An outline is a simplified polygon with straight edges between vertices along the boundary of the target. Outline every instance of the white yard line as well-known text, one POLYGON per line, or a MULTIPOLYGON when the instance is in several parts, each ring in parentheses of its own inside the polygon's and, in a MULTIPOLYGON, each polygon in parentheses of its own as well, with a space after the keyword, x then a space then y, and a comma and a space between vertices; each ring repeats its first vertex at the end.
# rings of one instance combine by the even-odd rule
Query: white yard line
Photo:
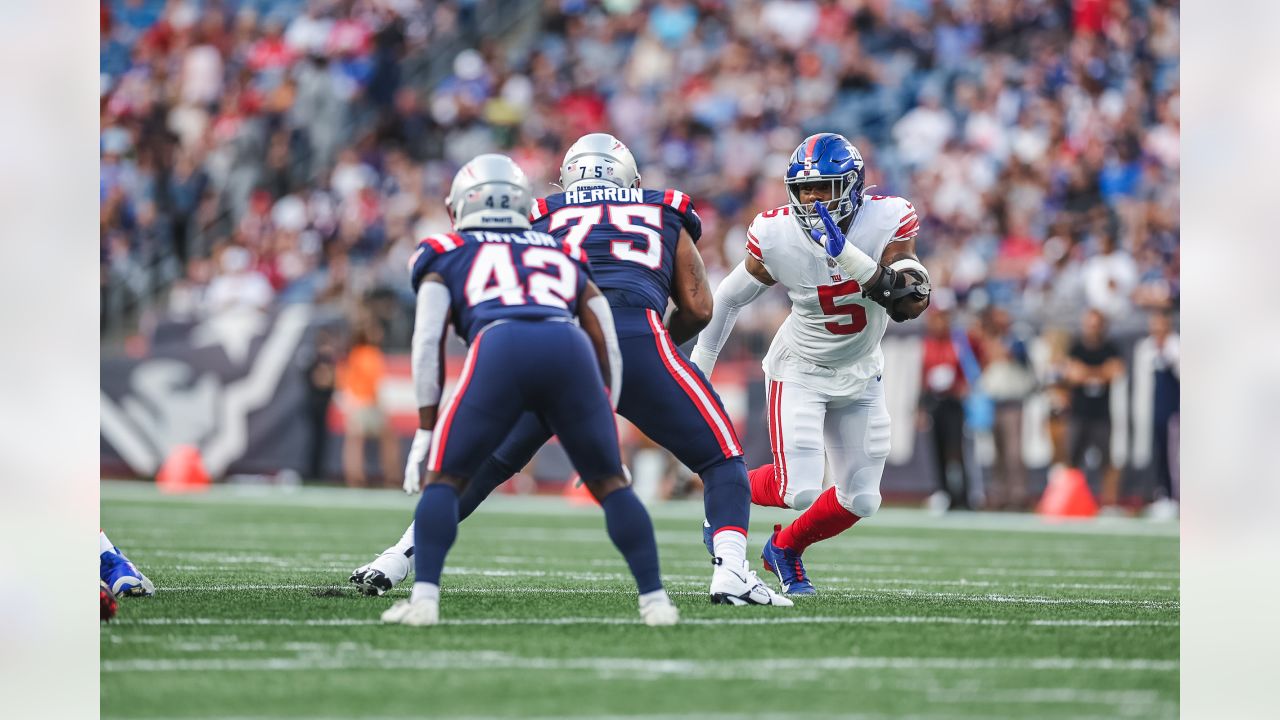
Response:
MULTIPOLYGON (((910 586, 949 586, 979 588, 1005 588, 1009 587, 1080 590, 1178 592, 1179 586, 1165 584, 1071 583, 1007 580, 1000 581, 960 579, 954 580, 892 577, 886 578, 848 577, 823 575, 819 580, 823 586, 839 585, 845 587, 878 586, 905 586, 897 589, 908 590, 910 586)), ((476 575, 490 577, 545 577, 586 582, 613 581, 629 581, 631 576, 623 572, 614 573, 527 569, 470 569, 445 567, 445 574, 476 575)), ((147 572, 154 575, 156 571, 202 572, 242 572, 245 567, 236 565, 169 565, 148 563, 147 572)), ((296 565, 282 564, 277 567, 281 572, 296 573, 311 572, 332 574, 337 579, 345 578, 354 568, 355 564, 315 565, 296 565)), ((668 583, 700 584, 708 580, 709 575, 663 573, 663 579, 668 583)))
MULTIPOLYGON (((862 670, 915 671, 1037 671, 1178 672, 1179 661, 1162 659, 938 657, 837 657, 687 660, 633 657, 534 658, 493 651, 463 652, 392 651, 363 648, 302 654, 292 657, 103 660, 101 672, 259 672, 374 669, 381 671, 397 669, 430 670, 519 670, 570 671, 636 680, 670 680, 674 675, 684 679, 768 678, 780 673, 862 670)), ((401 628, 401 632, 430 632, 421 629, 401 628)))
MULTIPOLYGON (((937 616, 793 616, 778 614, 770 617, 716 618, 688 618, 680 621, 682 625, 704 626, 734 626, 801 625, 810 624, 855 625, 931 624, 993 626, 1110 628, 1129 627, 1179 627, 1179 621, 1132 619, 1094 620, 1086 619, 1030 619, 976 618, 937 616)), ((286 618, 189 618, 152 618, 122 619, 115 622, 119 625, 163 626, 286 626, 319 627, 371 626, 382 625, 381 621, 375 618, 296 619, 286 618)), ((613 617, 565 617, 561 618, 485 618, 443 619, 444 626, 553 626, 576 625, 641 625, 640 619, 613 617)))
MULTIPOLYGON (((1175 600, 1153 600, 1118 598, 1019 596, 994 593, 976 594, 919 591, 913 588, 899 589, 884 588, 866 591, 827 590, 821 596, 849 599, 874 599, 886 595, 932 600, 986 603, 1049 605, 1071 605, 1075 604, 1129 606, 1148 608, 1177 609, 1180 603, 1175 600)), ((512 594, 617 594, 634 595, 634 591, 608 588, 525 587, 464 587, 444 587, 446 593, 512 594)), ((158 592, 227 592, 293 590, 309 590, 318 591, 346 589, 344 584, 322 585, 288 584, 232 584, 222 585, 168 586, 158 588, 158 592)), ((705 596, 705 591, 689 590, 669 593, 678 596, 705 596)))

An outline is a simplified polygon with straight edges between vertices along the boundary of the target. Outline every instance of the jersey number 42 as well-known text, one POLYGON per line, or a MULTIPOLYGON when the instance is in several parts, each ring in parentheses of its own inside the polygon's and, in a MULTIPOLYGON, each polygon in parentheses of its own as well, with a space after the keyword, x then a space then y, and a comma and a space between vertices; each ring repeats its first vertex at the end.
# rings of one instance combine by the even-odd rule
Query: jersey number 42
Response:
POLYGON ((523 250, 520 259, 522 265, 527 268, 542 270, 553 270, 555 274, 548 272, 531 272, 522 284, 509 245, 484 245, 475 257, 464 288, 470 307, 497 298, 505 305, 521 305, 530 302, 541 305, 567 309, 576 294, 577 282, 577 268, 572 260, 558 250, 536 247, 523 250))

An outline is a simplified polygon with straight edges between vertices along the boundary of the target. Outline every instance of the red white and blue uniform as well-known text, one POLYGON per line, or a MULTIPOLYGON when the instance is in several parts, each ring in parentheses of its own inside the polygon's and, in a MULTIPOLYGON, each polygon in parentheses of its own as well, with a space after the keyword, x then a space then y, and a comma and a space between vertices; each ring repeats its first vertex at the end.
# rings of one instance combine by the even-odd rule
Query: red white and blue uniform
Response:
POLYGON ((455 232, 423 239, 411 262, 411 283, 415 292, 428 276, 437 276, 449 291, 452 323, 458 335, 466 339, 470 347, 454 392, 440 410, 426 469, 470 479, 483 461, 500 446, 524 413, 556 433, 579 474, 587 480, 622 474, 613 416, 596 356, 587 334, 574 322, 580 295, 591 275, 584 254, 545 233, 521 229, 455 232))
MULTIPOLYGON (((673 282, 675 252, 682 229, 696 242, 701 237, 701 223, 688 196, 677 190, 654 190, 599 187, 556 194, 536 201, 531 217, 534 229, 550 233, 571 249, 580 248, 588 256, 594 280, 610 303, 623 360, 623 382, 617 412, 695 472, 701 474, 707 487, 708 520, 714 530, 733 529, 746 534, 745 467, 742 460, 743 449, 720 399, 704 376, 675 345, 662 321, 673 282), (745 501, 724 503, 725 511, 711 499, 717 476, 740 476, 745 501)), ((528 462, 555 430, 527 415, 495 455, 494 476, 472 478, 475 491, 487 483, 490 490, 528 462)), ((461 511, 465 517, 483 497, 470 490, 463 497, 461 511)))

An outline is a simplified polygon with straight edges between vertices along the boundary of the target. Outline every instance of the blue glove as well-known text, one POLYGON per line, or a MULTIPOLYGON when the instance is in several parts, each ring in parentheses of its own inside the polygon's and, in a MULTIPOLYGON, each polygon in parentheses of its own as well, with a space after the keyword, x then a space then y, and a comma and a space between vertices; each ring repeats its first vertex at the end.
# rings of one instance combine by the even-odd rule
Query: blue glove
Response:
POLYGON ((825 229, 825 234, 816 229, 811 231, 814 241, 823 242, 825 237, 825 248, 831 257, 838 257, 844 249, 846 238, 829 213, 824 202, 815 201, 814 207, 820 218, 825 229))

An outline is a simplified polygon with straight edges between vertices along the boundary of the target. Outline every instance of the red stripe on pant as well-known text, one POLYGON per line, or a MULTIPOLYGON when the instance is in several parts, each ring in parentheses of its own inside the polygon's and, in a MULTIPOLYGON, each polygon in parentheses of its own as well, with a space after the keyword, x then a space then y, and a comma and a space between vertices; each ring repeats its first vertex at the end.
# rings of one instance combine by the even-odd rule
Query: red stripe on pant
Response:
POLYGON ((784 499, 789 479, 786 462, 782 429, 782 381, 772 381, 770 387, 771 441, 776 469, 776 476, 779 483, 778 496, 784 499))
POLYGON ((714 406, 711 393, 699 383, 697 374, 682 363, 679 352, 669 338, 656 313, 650 310, 647 315, 660 356, 669 373, 694 404, 715 437, 725 457, 732 458, 741 454, 741 449, 728 418, 719 413, 719 408, 714 406), (707 401, 698 397, 698 392, 691 383, 696 383, 707 401), (720 429, 722 424, 728 435, 720 429))
POLYGON ((455 391, 446 406, 440 420, 437 424, 437 430, 431 451, 428 458, 427 469, 439 473, 444 458, 448 436, 454 416, 462 398, 468 387, 474 371, 475 361, 484 334, 483 330, 474 341, 468 353, 455 391))

